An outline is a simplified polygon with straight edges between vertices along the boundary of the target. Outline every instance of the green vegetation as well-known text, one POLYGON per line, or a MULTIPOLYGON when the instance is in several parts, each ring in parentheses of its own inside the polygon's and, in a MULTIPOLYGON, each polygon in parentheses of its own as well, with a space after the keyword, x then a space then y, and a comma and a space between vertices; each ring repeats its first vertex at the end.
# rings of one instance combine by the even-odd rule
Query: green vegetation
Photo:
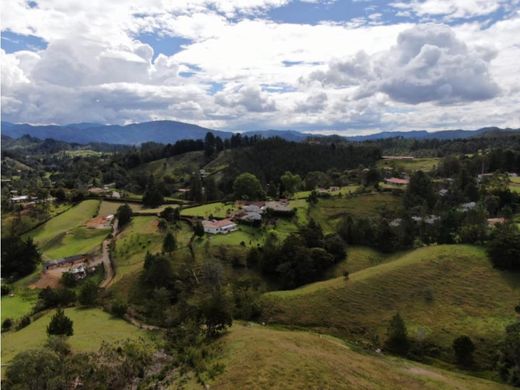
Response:
POLYGON ((9 319, 17 320, 25 315, 29 314, 33 306, 37 299, 35 292, 29 292, 20 294, 16 293, 13 297, 7 296, 2 296, 1 301, 1 315, 2 319, 11 318, 9 319))
MULTIPOLYGON (((122 320, 113 318, 109 314, 97 309, 87 309, 71 308, 65 310, 65 315, 73 321, 74 325, 74 334, 68 340, 71 346, 74 351, 96 351, 100 346, 103 341, 113 341, 129 339, 134 339, 144 336, 144 332, 122 320)), ((43 346, 47 338, 46 330, 49 323, 54 312, 51 311, 34 321, 28 326, 18 331, 2 334, 2 358, 3 364, 8 362, 18 353, 29 349, 43 346)))
POLYGON ((225 367, 225 371, 211 382, 211 388, 284 389, 300 389, 304 388, 323 389, 428 389, 435 390, 460 388, 464 389, 487 390, 507 388, 498 384, 392 357, 369 355, 356 352, 340 340, 327 336, 321 336, 307 332, 277 330, 256 325, 247 326, 235 324, 220 342, 223 353, 222 363, 225 367))
POLYGON ((454 246, 442 245, 418 249, 405 254, 400 258, 350 274, 350 278, 346 281, 341 277, 308 285, 295 290, 267 293, 264 297, 264 319, 273 322, 309 327, 340 336, 361 338, 365 340, 384 339, 386 324, 396 311, 400 312, 406 323, 411 338, 421 337, 450 351, 453 338, 465 333, 481 340, 474 356, 476 361, 488 363, 492 360, 496 345, 506 326, 514 320, 512 309, 518 302, 518 292, 520 288, 520 275, 504 273, 493 268, 483 249, 471 246, 458 245, 454 246))
POLYGON ((134 173, 147 176, 152 175, 157 178, 161 178, 165 176, 178 176, 187 178, 192 172, 197 171, 203 166, 205 160, 203 151, 195 151, 186 153, 176 156, 157 160, 144 164, 133 170, 134 173))
POLYGON ((439 164, 440 160, 439 158, 415 158, 410 160, 388 159, 379 160, 376 167, 383 168, 388 167, 397 170, 402 170, 408 172, 412 172, 421 170, 426 172, 434 170, 439 164))
POLYGON ((65 233, 58 235, 41 247, 43 256, 49 259, 55 259, 90 252, 98 248, 106 237, 110 232, 110 229, 91 229, 83 227, 77 227, 65 233))
POLYGON ((181 210, 181 216, 186 216, 208 218, 212 216, 216 218, 224 218, 228 216, 232 212, 237 210, 234 203, 228 203, 216 202, 202 205, 197 207, 185 208, 181 210))

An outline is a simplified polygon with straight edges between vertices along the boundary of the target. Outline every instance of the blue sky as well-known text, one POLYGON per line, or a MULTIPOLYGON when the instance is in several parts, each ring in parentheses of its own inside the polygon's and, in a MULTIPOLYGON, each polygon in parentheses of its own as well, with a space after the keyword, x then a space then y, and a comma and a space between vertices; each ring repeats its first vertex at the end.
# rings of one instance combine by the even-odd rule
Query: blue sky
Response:
POLYGON ((367 133, 383 130, 473 128, 490 125, 520 127, 520 82, 517 62, 520 57, 520 8, 518 0, 400 0, 382 1, 360 0, 252 0, 247 2, 222 0, 190 0, 181 4, 163 0, 134 0, 111 2, 101 0, 37 1, 13 0, 2 4, 2 119, 15 122, 63 124, 73 122, 126 123, 160 119, 172 119, 214 128, 234 130, 289 129, 317 132, 367 133))

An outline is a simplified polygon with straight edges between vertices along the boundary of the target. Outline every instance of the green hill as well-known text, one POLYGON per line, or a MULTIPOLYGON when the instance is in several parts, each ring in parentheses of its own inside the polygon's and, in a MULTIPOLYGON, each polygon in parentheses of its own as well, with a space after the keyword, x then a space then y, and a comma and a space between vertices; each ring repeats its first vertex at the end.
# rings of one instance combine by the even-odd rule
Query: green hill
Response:
POLYGON ((263 319, 268 322, 309 327, 315 330, 379 345, 384 338, 390 318, 399 310, 407 324, 410 336, 441 346, 441 355, 446 361, 451 359, 451 344, 454 338, 465 334, 477 341, 476 361, 484 366, 491 361, 496 350, 496 345, 503 333, 505 326, 514 321, 514 308, 520 296, 520 277, 493 269, 482 248, 464 245, 442 245, 423 248, 408 252, 396 259, 352 273, 347 281, 341 277, 311 284, 295 290, 266 293, 263 298, 263 319))
POLYGON ((466 389, 470 390, 505 389, 509 387, 468 376, 387 356, 362 354, 354 351, 338 339, 318 335, 307 332, 277 330, 256 325, 246 326, 235 324, 222 340, 222 347, 224 370, 209 386, 213 389, 400 389, 436 389, 466 389))

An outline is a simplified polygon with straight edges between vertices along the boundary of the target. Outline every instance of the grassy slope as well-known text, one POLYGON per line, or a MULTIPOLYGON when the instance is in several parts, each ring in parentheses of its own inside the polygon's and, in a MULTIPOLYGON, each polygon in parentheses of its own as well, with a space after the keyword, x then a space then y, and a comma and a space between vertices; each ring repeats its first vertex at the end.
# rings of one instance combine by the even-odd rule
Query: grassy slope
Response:
POLYGON ((377 166, 380 168, 386 167, 390 167, 410 172, 421 170, 424 171, 430 171, 434 169, 438 164, 440 160, 439 158, 418 158, 411 160, 389 160, 387 159, 378 161, 377 166))
MULTIPOLYGON (((143 331, 122 320, 112 318, 111 315, 98 309, 88 309, 70 308, 65 310, 66 315, 73 321, 74 334, 68 340, 74 351, 96 351, 104 340, 111 342, 130 338, 133 339, 146 335, 143 331)), ((47 338, 46 329, 54 312, 51 311, 19 331, 13 331, 2 334, 2 365, 9 361, 18 353, 25 350, 42 346, 45 342, 47 338)))
MULTIPOLYGON (((125 204, 124 202, 110 201, 102 201, 98 214, 100 216, 114 215, 119 207, 125 204)), ((153 209, 149 208, 145 208, 140 204, 132 203, 128 203, 133 212, 137 213, 139 212, 154 213, 158 213, 164 210, 168 206, 174 208, 178 206, 174 205, 163 205, 153 209)))
POLYGON ((192 172, 196 171, 203 166, 205 159, 203 151, 195 151, 168 158, 153 161, 142 165, 132 170, 135 173, 148 175, 152 174, 157 177, 162 177, 166 175, 177 176, 183 176, 187 177, 191 175, 192 172))
POLYGON ((98 247, 110 232, 110 229, 90 229, 83 227, 77 227, 64 234, 59 235, 42 247, 43 253, 45 257, 53 259, 84 253, 88 253, 98 247))
POLYGON ((204 204, 204 205, 188 208, 181 210, 181 216, 199 217, 208 218, 212 216, 216 218, 224 218, 231 212, 237 210, 234 203, 229 203, 215 202, 217 203, 204 204))
POLYGON ((453 339, 462 334, 480 338, 479 344, 485 346, 476 351, 477 360, 487 361, 494 352, 496 342, 503 333, 505 326, 514 320, 514 306, 518 304, 520 289, 520 276, 503 273, 492 268, 483 250, 476 247, 462 245, 450 246, 444 245, 424 248, 406 253, 398 259, 353 273, 348 281, 338 278, 311 284, 295 290, 268 293, 264 297, 264 319, 268 321, 309 327, 339 336, 360 337, 366 340, 377 337, 384 340, 387 323, 396 310, 400 312, 407 323, 410 335, 415 338, 420 334, 437 344, 447 348, 447 354, 453 339))
POLYGON ((385 208, 394 210, 400 207, 400 197, 388 193, 371 193, 339 198, 334 198, 320 199, 317 206, 310 208, 310 216, 320 224, 326 233, 331 233, 336 231, 336 227, 342 216, 347 215, 351 215, 361 217, 372 217, 377 215, 379 210, 385 208))
MULTIPOLYGON (((36 229, 28 233, 28 236, 31 236, 39 246, 43 248, 48 243, 52 240, 55 239, 80 226, 97 214, 99 204, 99 200, 87 200, 82 202, 78 205, 55 217, 36 229)), ((44 256, 46 255, 45 250, 43 252, 44 256)))
POLYGON ((222 338, 225 370, 211 385, 212 389, 379 389, 472 389, 476 390, 509 388, 495 383, 395 358, 376 355, 368 355, 355 352, 339 340, 306 332, 276 330, 259 326, 244 326, 235 324, 227 335, 222 338))
POLYGON ((1 314, 2 320, 9 318, 15 320, 19 319, 25 315, 30 313, 33 306, 37 300, 36 295, 28 292, 24 294, 18 294, 18 291, 13 297, 7 296, 1 296, 1 314))

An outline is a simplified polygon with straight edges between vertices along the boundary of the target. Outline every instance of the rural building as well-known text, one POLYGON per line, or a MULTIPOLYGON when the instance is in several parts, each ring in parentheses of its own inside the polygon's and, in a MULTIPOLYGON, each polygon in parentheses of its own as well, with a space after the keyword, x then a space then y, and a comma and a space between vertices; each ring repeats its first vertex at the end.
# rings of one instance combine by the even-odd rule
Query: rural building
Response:
POLYGON ((497 225, 498 224, 502 224, 506 222, 506 219, 502 217, 497 217, 499 218, 488 218, 487 221, 488 226, 493 227, 497 225))
POLYGON ((115 199, 119 199, 121 198, 121 194, 119 192, 115 191, 113 191, 111 195, 111 197, 115 199))
POLYGON ((72 267, 68 272, 72 274, 73 275, 75 280, 79 280, 84 279, 87 275, 87 271, 84 266, 83 264, 82 264, 77 267, 72 267))
POLYGON ((101 195, 105 193, 105 190, 103 188, 97 187, 92 187, 88 189, 88 191, 89 193, 95 195, 101 195))
POLYGON ((409 180, 407 179, 397 178, 393 177, 391 178, 386 178, 384 179, 385 183, 395 185, 401 186, 405 186, 409 184, 409 180))
POLYGON ((46 270, 58 267, 62 267, 68 265, 72 265, 78 262, 82 262, 87 260, 87 255, 83 254, 79 254, 81 255, 76 255, 54 260, 44 263, 44 266, 45 270, 46 270))
POLYGON ((394 160, 413 160, 416 158, 413 156, 394 156, 388 155, 390 156, 382 156, 383 159, 394 160))
POLYGON ((20 203, 25 202, 29 200, 29 196, 25 195, 20 195, 22 196, 15 196, 11 197, 11 202, 16 203, 20 203))
POLYGON ((237 230, 237 225, 229 219, 225 219, 221 220, 207 220, 201 221, 205 232, 211 234, 226 234, 233 231, 237 230))

